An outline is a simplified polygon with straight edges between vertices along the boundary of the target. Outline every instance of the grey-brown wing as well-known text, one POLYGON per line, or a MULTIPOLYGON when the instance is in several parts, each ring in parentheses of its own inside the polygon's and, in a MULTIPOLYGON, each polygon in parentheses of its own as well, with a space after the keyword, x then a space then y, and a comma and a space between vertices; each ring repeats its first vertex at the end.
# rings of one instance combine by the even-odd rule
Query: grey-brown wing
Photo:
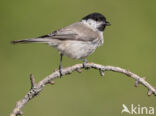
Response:
POLYGON ((49 38, 63 40, 70 40, 85 41, 92 41, 97 38, 99 37, 98 33, 90 28, 86 25, 85 25, 80 22, 76 23, 75 23, 71 25, 61 29, 53 32, 47 35, 42 36, 39 38, 47 38, 47 37, 49 38))

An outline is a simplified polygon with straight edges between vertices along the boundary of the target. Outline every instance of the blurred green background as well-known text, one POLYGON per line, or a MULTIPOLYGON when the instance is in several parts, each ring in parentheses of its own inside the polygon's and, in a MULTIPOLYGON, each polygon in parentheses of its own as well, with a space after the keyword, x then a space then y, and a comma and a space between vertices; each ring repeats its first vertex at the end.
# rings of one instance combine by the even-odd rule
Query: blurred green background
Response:
MULTIPOLYGON (((59 60, 59 55, 57 50, 43 44, 32 44, 14 45, 10 44, 10 40, 15 40, 34 37, 50 33, 53 30, 61 28, 79 20, 86 15, 93 12, 99 12, 105 15, 112 25, 105 30, 105 44, 101 47, 97 49, 95 53, 88 57, 88 61, 106 65, 110 65, 122 67, 128 69, 141 76, 146 76, 148 81, 152 84, 156 86, 156 7, 156 0, 73 0, 64 1, 60 0, 24 0, 26 1, 18 0, 1 0, 0 3, 0 80, 0 115, 5 116, 9 115, 15 105, 16 101, 22 98, 30 88, 29 74, 33 73, 37 81, 41 80, 55 69, 58 68, 59 60)), ((50 85, 46 86, 39 96, 34 99, 25 106, 23 110, 25 116, 121 116, 122 103, 128 106, 132 104, 149 107, 151 106, 156 108, 155 96, 148 97, 146 88, 140 85, 138 88, 134 88, 134 80, 121 74, 110 72, 106 72, 104 77, 100 76, 98 71, 92 69, 87 71, 84 70, 80 75, 76 72, 63 78, 55 80, 56 85, 52 86, 50 85)), ((77 63, 81 63, 81 61, 75 60, 65 57, 64 56, 63 63, 64 67, 72 65, 77 63)), ((127 115, 126 113, 122 115, 127 115)))

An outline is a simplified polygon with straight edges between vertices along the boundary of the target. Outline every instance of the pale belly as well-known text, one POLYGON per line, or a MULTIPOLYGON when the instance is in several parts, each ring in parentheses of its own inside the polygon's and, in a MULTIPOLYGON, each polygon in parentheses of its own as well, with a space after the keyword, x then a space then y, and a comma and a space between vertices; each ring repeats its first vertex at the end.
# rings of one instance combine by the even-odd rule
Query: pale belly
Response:
POLYGON ((58 45, 57 48, 60 52, 69 57, 75 59, 80 59, 84 58, 93 53, 98 46, 98 44, 96 43, 91 42, 75 41, 67 40, 69 41, 66 41, 62 44, 58 45))

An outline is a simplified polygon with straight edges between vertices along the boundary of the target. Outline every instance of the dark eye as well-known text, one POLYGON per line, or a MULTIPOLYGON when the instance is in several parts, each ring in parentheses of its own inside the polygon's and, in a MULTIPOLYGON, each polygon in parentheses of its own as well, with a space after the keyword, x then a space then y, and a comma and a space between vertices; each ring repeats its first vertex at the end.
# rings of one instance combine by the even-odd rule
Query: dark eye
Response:
POLYGON ((98 21, 100 19, 96 18, 95 17, 95 21, 98 21))

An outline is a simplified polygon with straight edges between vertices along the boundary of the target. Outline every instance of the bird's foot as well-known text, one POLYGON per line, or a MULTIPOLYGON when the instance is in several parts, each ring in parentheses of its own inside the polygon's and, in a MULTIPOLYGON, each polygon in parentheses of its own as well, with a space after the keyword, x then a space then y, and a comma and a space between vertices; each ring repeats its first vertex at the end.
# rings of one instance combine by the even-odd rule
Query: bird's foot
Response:
POLYGON ((83 63, 82 66, 83 64, 83 68, 87 70, 88 69, 90 69, 85 65, 89 62, 88 61, 87 59, 82 59, 83 63))

